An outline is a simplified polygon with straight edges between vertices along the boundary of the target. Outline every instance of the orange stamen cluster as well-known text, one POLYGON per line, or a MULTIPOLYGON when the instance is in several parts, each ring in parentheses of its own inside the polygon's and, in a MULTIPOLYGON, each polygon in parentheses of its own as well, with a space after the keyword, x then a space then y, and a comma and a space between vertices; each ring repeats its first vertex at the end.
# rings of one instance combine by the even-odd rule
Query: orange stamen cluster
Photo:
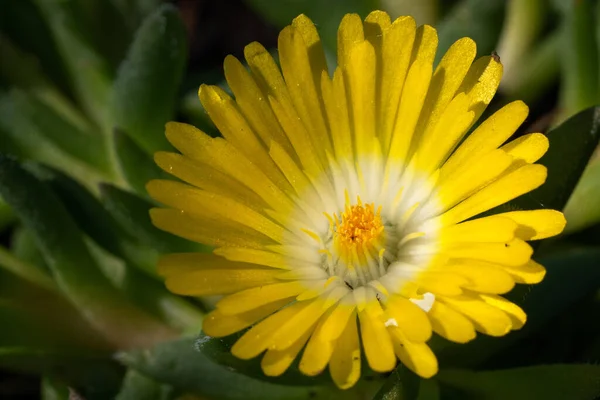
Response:
POLYGON ((373 203, 363 205, 359 197, 357 205, 350 205, 348 202, 344 211, 341 215, 341 219, 334 213, 335 229, 334 239, 337 250, 341 257, 351 264, 361 263, 365 261, 373 255, 377 255, 378 249, 383 240, 384 228, 381 217, 381 207, 375 208, 373 203))

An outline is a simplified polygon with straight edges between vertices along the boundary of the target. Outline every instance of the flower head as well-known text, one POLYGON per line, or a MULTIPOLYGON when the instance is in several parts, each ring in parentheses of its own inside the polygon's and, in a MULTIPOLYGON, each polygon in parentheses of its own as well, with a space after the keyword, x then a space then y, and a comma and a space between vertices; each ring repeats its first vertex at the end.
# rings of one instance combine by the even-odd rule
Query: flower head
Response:
POLYGON ((426 343, 434 332, 454 342, 467 342, 480 333, 501 337, 526 323, 522 309, 498 295, 511 291, 515 283, 538 283, 546 270, 531 259, 532 248, 525 242, 559 234, 566 223, 561 213, 550 210, 515 211, 485 216, 481 214, 540 186, 546 179, 546 168, 535 163, 546 151, 549 143, 543 134, 533 133, 504 144, 527 117, 528 108, 516 100, 497 111, 462 141, 494 96, 503 71, 498 56, 476 57, 475 43, 466 37, 453 44, 434 71, 433 62, 437 44, 437 32, 428 25, 417 28, 412 17, 402 17, 392 22, 386 13, 375 11, 363 21, 356 15, 345 15, 338 32, 338 65, 331 77, 315 26, 302 14, 279 35, 280 69, 262 45, 253 42, 244 49, 249 71, 235 57, 227 57, 223 69, 235 99, 216 86, 201 86, 199 98, 223 137, 212 138, 188 124, 168 123, 166 133, 169 140, 181 153, 156 153, 157 164, 186 183, 160 180, 149 182, 148 189, 152 197, 169 207, 151 210, 153 223, 163 230, 215 247, 214 254, 173 254, 162 258, 159 267, 169 289, 183 295, 225 295, 206 318, 203 329, 209 336, 226 336, 249 328, 231 349, 234 355, 245 360, 263 354, 261 365, 265 375, 280 376, 298 356, 300 370, 307 375, 319 374, 328 366, 334 382, 341 388, 351 387, 360 377, 361 352, 373 371, 392 371, 398 359, 421 377, 430 377, 438 371, 436 358, 426 343))

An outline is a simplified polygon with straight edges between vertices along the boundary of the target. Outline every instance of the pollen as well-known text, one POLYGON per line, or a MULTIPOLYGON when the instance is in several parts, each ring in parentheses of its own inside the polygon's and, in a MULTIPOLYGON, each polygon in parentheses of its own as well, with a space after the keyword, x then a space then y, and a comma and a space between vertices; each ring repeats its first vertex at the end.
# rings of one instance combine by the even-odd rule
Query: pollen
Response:
POLYGON ((341 214, 341 218, 334 214, 335 224, 334 241, 340 254, 356 254, 363 257, 370 254, 370 248, 375 249, 376 255, 382 242, 385 231, 381 216, 381 206, 376 209, 374 203, 368 204, 363 204, 358 197, 358 204, 352 205, 347 204, 345 209, 341 214))

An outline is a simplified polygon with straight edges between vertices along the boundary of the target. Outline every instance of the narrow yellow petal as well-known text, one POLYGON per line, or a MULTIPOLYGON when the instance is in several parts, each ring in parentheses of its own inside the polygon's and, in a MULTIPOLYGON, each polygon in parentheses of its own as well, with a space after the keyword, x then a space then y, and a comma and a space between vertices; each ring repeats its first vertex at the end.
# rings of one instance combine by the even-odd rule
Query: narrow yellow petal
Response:
POLYGON ((271 315, 251 328, 233 345, 231 350, 232 354, 241 359, 249 359, 255 357, 267 349, 271 341, 272 337, 279 327, 291 318, 309 306, 313 302, 297 302, 284 308, 276 313, 271 315))
POLYGON ((432 26, 426 25, 422 25, 417 28, 415 38, 414 45, 412 49, 411 60, 411 64, 418 62, 423 62, 426 64, 433 64, 438 44, 438 38, 437 31, 432 26))
POLYGON ((334 72, 333 79, 330 79, 328 73, 323 72, 321 81, 322 93, 332 137, 334 152, 338 159, 353 159, 353 151, 348 102, 344 80, 344 71, 338 66, 334 72))
POLYGON ((451 156, 441 169, 440 178, 442 180, 446 177, 452 175, 460 166, 467 167, 478 159, 495 149, 496 149, 512 135, 524 121, 528 114, 528 108, 522 101, 516 101, 506 105, 484 121, 472 132, 451 156))
POLYGON ((427 344, 420 342, 413 342, 408 339, 399 328, 389 327, 388 330, 392 339, 395 353, 402 363, 405 366, 418 375, 423 378, 430 378, 438 372, 438 364, 437 359, 427 344))
POLYGON ((335 340, 331 340, 323 335, 323 326, 331 314, 331 308, 319 321, 305 348, 303 355, 299 364, 299 368, 302 373, 308 376, 314 376, 320 374, 327 366, 332 356, 335 344, 335 340))
POLYGON ((525 313, 520 307, 513 303, 500 296, 494 295, 480 294, 481 298, 488 304, 502 310, 508 314, 511 319, 512 323, 512 329, 515 330, 521 329, 526 322, 527 318, 525 313))
POLYGON ((413 140, 413 135, 423 104, 429 85, 431 77, 432 65, 421 61, 417 61, 411 65, 406 80, 402 94, 392 136, 389 157, 389 162, 405 161, 408 155, 411 144, 413 140))
POLYGON ((519 226, 515 235, 524 240, 537 240, 542 239, 560 234, 563 230, 566 224, 566 220, 562 212, 546 209, 538 209, 540 210, 518 211, 503 213, 498 215, 515 221, 519 226))
POLYGON ((430 322, 425 311, 407 299, 397 295, 393 295, 388 300, 386 304, 386 313, 393 319, 393 323, 398 327, 408 339, 414 342, 425 342, 431 337, 432 329, 430 322))
POLYGON ((361 354, 356 319, 356 314, 352 314, 350 319, 336 343, 329 366, 329 370, 334 383, 341 389, 347 389, 351 387, 357 382, 360 377, 361 369, 361 354))
POLYGON ((266 376, 279 376, 286 371, 304 346, 314 329, 315 324, 313 323, 292 345, 282 350, 268 349, 261 361, 261 367, 266 376))
POLYGON ((435 301, 432 307, 428 313, 432 326, 434 332, 448 340, 459 343, 465 343, 472 340, 477 336, 472 322, 468 318, 439 301, 435 301))
POLYGON ((533 284, 541 282, 545 276, 546 270, 543 266, 532 260, 530 260, 523 265, 517 266, 501 266, 505 271, 510 274, 513 279, 518 283, 533 284))
POLYGON ((505 152, 501 150, 493 150, 484 157, 480 158, 464 168, 457 170, 450 176, 445 176, 439 183, 436 199, 443 204, 444 209, 447 210, 483 188, 489 183, 497 178, 512 164, 513 158, 505 152))
POLYGON ((454 297, 439 297, 441 301, 472 320, 477 330, 483 333, 493 336, 502 336, 508 333, 512 329, 512 324, 511 320, 505 312, 486 303, 479 297, 475 295, 463 295, 454 297))
POLYGON ((456 273, 468 279, 469 283, 464 287, 474 291, 488 293, 500 294, 509 292, 514 287, 515 283, 511 276, 501 268, 485 262, 478 262, 474 260, 452 260, 449 264, 444 267, 444 271, 456 273))
POLYGON ((267 266, 280 269, 287 270, 291 268, 288 258, 280 254, 268 251, 241 247, 222 247, 215 250, 214 254, 221 256, 228 260, 267 266))
POLYGON ((358 14, 346 14, 340 23, 337 34, 337 62, 339 66, 343 68, 350 63, 350 52, 355 43, 361 43, 364 39, 363 24, 358 14))
POLYGON ((278 122, 269 104, 266 92, 262 90, 251 75, 238 59, 230 55, 225 58, 224 65, 224 71, 228 84, 232 91, 235 97, 235 102, 246 119, 251 126, 253 131, 258 133, 263 143, 267 145, 273 140, 277 142, 288 151, 292 150, 291 146, 288 140, 278 122))
POLYGON ((466 258, 486 261, 492 263, 514 266, 522 265, 528 261, 533 253, 533 249, 525 242, 519 239, 514 239, 510 241, 502 243, 459 243, 444 250, 445 254, 452 258, 466 258))
POLYGON ((354 302, 344 301, 353 297, 351 292, 347 297, 347 299, 343 299, 336 305, 331 314, 324 323, 321 330, 323 337, 329 338, 332 340, 339 338, 342 334, 345 326, 347 325, 347 321, 353 316, 356 306, 354 302))
POLYGON ((549 142, 546 136, 540 133, 532 133, 520 137, 502 146, 502 149, 518 160, 522 160, 528 163, 533 163, 540 159, 545 154, 549 147, 549 142))
POLYGON ((229 315, 243 313, 270 303, 284 299, 288 299, 288 303, 294 297, 306 289, 301 283, 297 281, 291 282, 277 283, 251 288, 237 292, 223 298, 216 304, 217 309, 223 314, 229 315))
POLYGON ((192 241, 215 247, 225 246, 240 247, 246 247, 256 249, 261 249, 265 246, 276 244, 273 240, 254 230, 246 228, 239 224, 229 223, 223 220, 217 222, 213 220, 201 219, 195 218, 184 211, 171 209, 154 208, 150 210, 150 215, 153 225, 160 229, 192 241))
POLYGON ((507 202, 540 186, 546 180, 547 170, 544 166, 537 164, 527 164, 501 177, 453 208, 441 216, 445 224, 456 223, 470 218, 499 205, 507 202))
POLYGON ((471 66, 458 91, 466 93, 470 100, 471 105, 470 108, 475 114, 475 121, 479 118, 496 93, 503 73, 503 67, 497 56, 485 56, 476 60, 471 66))
POLYGON ((254 192, 228 175, 210 166, 197 161, 180 154, 165 152, 158 152, 154 154, 154 159, 158 166, 167 172, 186 182, 210 192, 217 193, 237 200, 241 203, 256 210, 265 208, 267 204, 254 192))
POLYGON ((398 106, 408 72, 411 55, 416 33, 416 24, 414 18, 407 16, 396 18, 389 28, 384 31, 382 40, 381 71, 379 83, 380 91, 379 111, 380 129, 380 135, 385 155, 389 152, 398 106))
POLYGON ((253 210, 228 197, 198 189, 179 182, 167 180, 153 180, 148 183, 146 187, 150 195, 158 201, 166 205, 185 212, 190 216, 200 219, 213 219, 229 221, 234 224, 240 224, 248 228, 253 229, 280 243, 284 235, 285 229, 260 213, 253 210))
POLYGON ((224 337, 240 331, 252 325, 275 312, 290 302, 286 299, 270 303, 246 312, 233 315, 226 315, 217 310, 211 312, 203 319, 203 330, 207 335, 215 337, 224 337))
POLYGON ((365 40, 362 43, 356 44, 350 49, 349 58, 349 62, 346 67, 348 87, 347 87, 351 110, 355 150, 356 154, 364 153, 371 148, 370 144, 375 136, 376 128, 375 116, 376 114, 375 106, 376 97, 375 88, 376 80, 375 76, 376 70, 376 62, 374 49, 370 42, 365 40))
POLYGON ((511 219, 506 217, 501 217, 505 214, 499 214, 467 221, 458 224, 445 227, 440 230, 440 242, 445 243, 474 242, 509 242, 515 237, 515 233, 518 227, 517 223, 511 219))
POLYGON ((378 301, 371 302, 359 313, 362 343, 369 366, 375 371, 380 372, 387 372, 392 370, 396 364, 392 342, 383 320, 383 311, 378 301))
MULTIPOLYGON (((453 43, 443 57, 436 69, 431 80, 430 89, 427 95, 419 121, 416 130, 416 135, 422 135, 425 143, 433 140, 432 135, 439 136, 433 132, 440 119, 453 100, 458 89, 461 85, 476 55, 476 44, 472 39, 464 37, 453 43)), ((466 96, 462 95, 465 99, 463 109, 467 109, 469 102, 466 96)), ((456 118, 456 112, 453 113, 456 118)))

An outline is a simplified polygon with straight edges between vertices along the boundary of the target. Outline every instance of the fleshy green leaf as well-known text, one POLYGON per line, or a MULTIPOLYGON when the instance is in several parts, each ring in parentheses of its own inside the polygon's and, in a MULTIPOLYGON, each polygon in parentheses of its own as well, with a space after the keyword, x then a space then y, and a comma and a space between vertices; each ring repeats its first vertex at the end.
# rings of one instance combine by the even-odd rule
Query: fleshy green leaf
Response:
POLYGON ((20 166, 15 160, 0 156, 0 194, 19 216, 24 224, 33 234, 53 274, 58 286, 68 299, 76 306, 95 328, 113 343, 119 346, 147 345, 161 339, 170 337, 175 333, 155 319, 130 304, 117 289, 113 287, 100 271, 88 251, 79 230, 63 205, 49 188, 20 166))
POLYGON ((297 399, 320 398, 321 395, 332 394, 327 388, 289 386, 277 385, 255 380, 231 371, 227 368, 214 363, 201 353, 194 349, 194 340, 189 338, 175 341, 162 343, 151 349, 132 351, 118 354, 117 359, 126 365, 153 379, 170 384, 183 390, 203 396, 225 400, 238 399, 250 400, 286 399, 297 399))
POLYGON ((437 26, 439 41, 438 49, 436 55, 436 64, 440 60, 450 46, 457 40, 465 36, 473 39, 477 44, 478 55, 484 55, 489 54, 494 50, 499 38, 502 26, 506 2, 503 0, 463 0, 453 8, 447 16, 439 22, 437 26))
POLYGON ((585 228, 600 222, 600 157, 597 157, 588 165, 567 204, 564 211, 567 222, 566 232, 572 232, 585 228))
POLYGON ((125 375, 121 389, 116 397, 116 400, 169 400, 173 389, 169 386, 153 380, 133 369, 129 369, 125 375))
POLYGON ((153 204, 131 193, 110 185, 100 185, 101 200, 109 212, 126 231, 145 245, 161 253, 203 251, 207 251, 208 247, 185 240, 157 229, 152 224, 148 213, 153 204))
POLYGON ((88 400, 100 400, 114 398, 119 386, 123 368, 103 354, 84 354, 80 351, 76 353, 63 350, 52 350, 21 347, 0 347, 0 367, 18 371, 41 374, 66 382, 81 389, 80 393, 88 400))
POLYGON ((293 0, 282 0, 275 2, 268 0, 245 0, 245 2, 264 18, 269 22, 280 28, 290 24, 294 18, 303 13, 309 17, 315 23, 319 30, 319 33, 324 44, 330 51, 334 51, 336 47, 337 30, 342 17, 347 13, 357 13, 363 18, 367 16, 369 12, 378 8, 379 0, 330 0, 326 1, 318 0, 297 1, 293 0))
POLYGON ((510 299, 520 305, 529 317, 524 327, 501 338, 480 335, 474 340, 466 344, 456 344, 438 339, 430 343, 436 352, 441 365, 446 365, 456 367, 475 367, 524 338, 535 332, 554 317, 565 311, 568 307, 600 287, 600 269, 598 265, 600 258, 600 249, 594 248, 572 249, 536 260, 547 268, 546 278, 540 283, 532 286, 520 286, 508 295, 510 299))
POLYGON ((35 127, 42 134, 63 151, 103 172, 108 173, 110 169, 105 140, 97 131, 92 131, 90 126, 83 127, 89 131, 81 129, 64 118, 49 104, 21 90, 13 90, 11 94, 16 107, 20 109, 24 118, 28 119, 35 127))
POLYGON ((63 383, 48 377, 43 377, 41 387, 40 394, 42 400, 70 400, 70 391, 67 385, 63 383))
POLYGON ((101 57, 78 28, 76 17, 73 12, 70 2, 55 0, 34 0, 49 26, 61 57, 67 67, 74 92, 82 107, 94 122, 105 131, 109 128, 109 101, 111 93, 111 85, 112 75, 106 60, 101 57))
POLYGON ((164 135, 164 126, 173 116, 179 86, 184 71, 187 54, 186 32, 178 12, 173 6, 165 5, 149 16, 139 29, 125 61, 120 67, 114 89, 112 104, 116 127, 128 135, 149 154, 169 148, 168 143, 164 135))
POLYGON ((113 136, 113 144, 118 166, 122 175, 130 186, 135 190, 137 194, 147 198, 145 186, 150 179, 166 178, 167 174, 162 171, 154 162, 150 156, 145 152, 127 135, 116 129, 113 136))
POLYGON ((560 58, 562 69, 561 98, 562 116, 568 117, 586 108, 600 104, 600 69, 599 50, 596 42, 595 33, 596 27, 600 21, 595 21, 594 8, 594 0, 582 0, 565 2, 567 6, 563 18, 562 38, 563 42, 560 48, 561 54, 560 58))
POLYGON ((460 391, 460 395, 452 398, 462 399, 503 400, 507 399, 520 400, 545 400, 549 399, 588 400, 594 399, 600 396, 600 366, 584 364, 558 364, 517 368, 505 370, 474 372, 462 370, 451 370, 441 371, 437 377, 442 383, 460 391))

